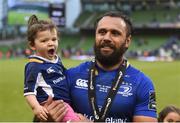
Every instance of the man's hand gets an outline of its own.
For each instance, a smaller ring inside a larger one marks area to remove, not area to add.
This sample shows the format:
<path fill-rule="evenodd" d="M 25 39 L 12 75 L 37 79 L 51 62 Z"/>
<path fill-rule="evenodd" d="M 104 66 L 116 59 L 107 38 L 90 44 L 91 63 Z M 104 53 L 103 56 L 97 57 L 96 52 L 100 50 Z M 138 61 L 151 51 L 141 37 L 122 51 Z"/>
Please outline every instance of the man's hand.
<path fill-rule="evenodd" d="M 42 121 L 47 121 L 48 117 L 48 112 L 46 108 L 40 105 L 36 106 L 33 110 L 33 111 L 36 117 Z"/>
<path fill-rule="evenodd" d="M 64 117 L 66 113 L 67 112 L 65 102 L 64 104 L 63 100 L 53 100 L 52 97 L 49 97 L 47 101 L 44 105 L 44 106 L 47 110 L 49 114 L 48 121 L 50 122 L 54 121 L 58 122 L 62 121 L 62 120 Z"/>
<path fill-rule="evenodd" d="M 91 121 L 87 118 L 81 114 L 79 113 L 77 113 L 78 116 L 80 120 L 79 122 L 82 122 L 87 123 L 85 122 L 89 123 L 93 123 L 93 121 Z"/>

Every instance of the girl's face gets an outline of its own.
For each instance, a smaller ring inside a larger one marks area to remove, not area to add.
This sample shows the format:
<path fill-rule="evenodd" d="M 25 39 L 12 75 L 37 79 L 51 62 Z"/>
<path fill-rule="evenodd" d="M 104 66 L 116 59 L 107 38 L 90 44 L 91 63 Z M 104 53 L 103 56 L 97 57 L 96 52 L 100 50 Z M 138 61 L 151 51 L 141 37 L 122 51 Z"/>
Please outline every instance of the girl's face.
<path fill-rule="evenodd" d="M 54 60 L 55 58 L 58 46 L 58 41 L 57 30 L 55 29 L 51 29 L 53 30 L 49 30 L 41 31 L 37 32 L 36 37 L 34 43 L 34 45 L 32 46 L 30 46 L 32 50 L 34 50 L 36 55 L 40 56 L 49 60 Z"/>
<path fill-rule="evenodd" d="M 166 117 L 165 117 L 163 122 L 167 123 L 170 122 L 180 122 L 180 115 L 178 113 L 174 112 L 169 112 L 171 113 L 168 113 Z"/>

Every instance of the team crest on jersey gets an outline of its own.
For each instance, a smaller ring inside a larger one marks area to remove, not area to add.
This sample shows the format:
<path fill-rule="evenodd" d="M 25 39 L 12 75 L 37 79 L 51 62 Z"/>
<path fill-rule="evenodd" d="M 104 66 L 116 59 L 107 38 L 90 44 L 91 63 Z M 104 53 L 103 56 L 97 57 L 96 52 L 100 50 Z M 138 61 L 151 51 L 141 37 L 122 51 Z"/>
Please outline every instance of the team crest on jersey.
<path fill-rule="evenodd" d="M 119 94 L 120 94 L 125 97 L 132 96 L 133 95 L 131 91 L 132 91 L 132 87 L 131 84 L 124 84 L 126 85 L 121 85 L 119 90 L 118 93 Z"/>
<path fill-rule="evenodd" d="M 117 94 L 121 94 L 122 96 L 127 97 L 133 95 L 132 92 L 132 84 L 131 83 L 127 83 L 123 82 L 118 91 Z M 104 92 L 107 93 L 111 87 L 112 86 L 108 86 L 97 84 L 97 86 L 100 92 Z"/>
<path fill-rule="evenodd" d="M 149 94 L 149 102 L 148 106 L 149 110 L 156 110 L 156 102 L 155 91 L 150 91 Z"/>

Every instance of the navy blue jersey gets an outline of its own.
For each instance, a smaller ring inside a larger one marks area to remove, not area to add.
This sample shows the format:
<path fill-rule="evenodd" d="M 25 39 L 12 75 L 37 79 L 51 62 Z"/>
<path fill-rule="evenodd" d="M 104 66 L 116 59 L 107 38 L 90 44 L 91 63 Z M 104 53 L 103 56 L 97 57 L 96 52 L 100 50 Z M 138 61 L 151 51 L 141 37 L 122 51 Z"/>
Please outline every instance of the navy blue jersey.
<path fill-rule="evenodd" d="M 63 99 L 65 101 L 69 103 L 70 102 L 69 95 L 69 91 L 67 85 L 66 78 L 64 74 L 65 69 L 61 62 L 60 58 L 57 55 L 57 59 L 54 61 L 53 62 L 41 57 L 33 55 L 34 56 L 30 56 L 29 59 L 30 62 L 26 64 L 25 69 L 25 73 L 24 92 L 24 96 L 29 95 L 31 94 L 36 95 L 38 102 L 40 102 L 40 103 L 48 99 L 48 95 L 51 95 L 55 100 L 59 99 Z"/>
<path fill-rule="evenodd" d="M 125 75 L 123 77 L 123 81 L 113 101 L 109 111 L 107 114 L 105 121 L 108 122 L 131 122 L 134 115 L 135 116 L 142 116 L 157 117 L 156 112 L 156 107 L 154 87 L 153 86 L 152 81 L 141 72 L 130 65 L 129 64 L 125 71 Z M 88 97 L 88 91 L 89 71 L 92 62 L 86 62 L 84 63 L 83 63 L 77 67 L 67 70 L 67 78 L 69 86 L 71 91 L 70 91 L 72 102 L 72 106 L 75 111 L 83 114 L 87 117 L 92 120 L 94 120 L 93 112 Z M 113 82 L 118 71 L 119 70 L 108 71 L 108 72 L 103 70 L 97 66 L 98 73 L 95 78 L 96 82 L 96 94 L 97 104 L 100 111 L 102 107 L 107 96 L 109 90 L 110 90 L 112 82 Z"/>

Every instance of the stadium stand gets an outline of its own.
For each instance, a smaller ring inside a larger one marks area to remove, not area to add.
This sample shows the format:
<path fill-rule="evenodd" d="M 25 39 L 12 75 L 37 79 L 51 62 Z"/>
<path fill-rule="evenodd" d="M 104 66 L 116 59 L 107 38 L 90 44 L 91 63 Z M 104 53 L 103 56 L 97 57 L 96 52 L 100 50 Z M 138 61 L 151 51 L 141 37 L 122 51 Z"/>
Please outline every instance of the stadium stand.
<path fill-rule="evenodd" d="M 171 54 L 168 55 L 174 59 L 179 59 L 179 55 L 172 55 L 174 51 L 171 46 L 169 46 L 168 40 L 171 39 L 172 35 L 177 35 L 180 31 L 180 15 L 179 11 L 180 11 L 179 7 L 180 3 L 179 1 L 165 0 L 164 1 L 158 0 L 159 1 L 153 0 L 146 1 L 140 0 L 133 1 L 127 0 L 118 1 L 114 0 L 98 0 L 100 1 L 94 0 L 82 0 L 83 6 L 83 10 L 76 21 L 75 20 L 74 26 L 80 29 L 83 37 L 85 35 L 89 35 L 93 34 L 94 22 L 97 17 L 103 13 L 110 10 L 118 10 L 122 11 L 126 13 L 131 17 L 135 30 L 135 35 L 133 40 L 133 44 L 130 48 L 129 53 L 127 53 L 127 56 L 132 58 L 142 56 L 151 56 L 153 55 L 158 57 L 161 56 L 159 49 L 159 48 L 164 49 L 168 49 L 163 47 L 167 45 L 172 49 Z M 81 44 L 81 47 L 89 53 L 88 51 L 92 51 L 92 47 L 86 47 L 89 46 L 91 42 L 92 43 L 94 39 L 90 38 L 92 36 L 87 36 L 85 41 Z M 173 47 L 179 47 L 179 43 L 175 43 L 177 44 Z M 178 38 L 175 42 L 179 42 Z M 175 54 L 179 54 L 177 50 Z M 164 54 L 168 54 L 167 52 Z"/>
<path fill-rule="evenodd" d="M 93 23 L 95 18 L 96 18 L 100 15 L 106 11 L 113 10 L 119 10 L 124 11 L 129 14 L 129 15 L 133 21 L 135 27 L 141 25 L 141 26 L 145 26 L 149 24 L 153 24 L 157 26 L 159 26 L 156 24 L 167 23 L 172 23 L 179 22 L 179 14 L 180 8 L 179 10 L 178 6 L 173 7 L 167 6 L 167 3 L 165 4 L 150 3 L 152 4 L 150 7 L 150 5 L 146 3 L 146 8 L 143 1 L 139 6 L 139 2 L 138 0 L 133 2 L 133 0 L 130 5 L 129 3 L 123 4 L 123 1 L 120 2 L 122 2 L 120 6 L 117 6 L 116 1 L 114 1 L 114 4 L 109 5 L 110 6 L 104 7 L 104 6 L 108 5 L 108 2 L 109 1 L 102 3 L 103 0 L 96 2 L 98 1 L 94 1 L 90 2 L 86 0 L 84 0 L 84 9 L 76 21 L 74 25 L 77 27 L 82 28 L 93 28 Z M 112 3 L 113 1 L 113 0 L 111 1 Z M 114 7 L 111 6 L 113 5 Z M 102 9 L 105 8 L 107 9 Z"/>
<path fill-rule="evenodd" d="M 93 39 L 94 31 L 94 22 L 96 18 L 105 12 L 110 10 L 114 10 L 123 11 L 131 17 L 134 27 L 135 31 L 134 36 L 131 47 L 127 53 L 127 57 L 135 58 L 141 56 L 151 56 L 153 55 L 158 57 L 163 55 L 161 54 L 169 54 L 174 59 L 180 59 L 179 51 L 180 43 L 179 37 L 177 36 L 180 32 L 180 1 L 176 0 L 133 0 L 135 1 L 129 0 L 81 0 L 82 9 L 81 12 L 75 21 L 72 28 L 79 30 L 72 33 L 66 28 L 61 28 L 62 36 L 60 45 L 61 51 L 62 56 L 69 57 L 72 55 L 78 55 L 76 54 L 85 55 L 93 55 L 93 47 L 94 37 Z M 34 1 L 32 3 L 30 2 L 17 5 L 9 9 L 10 20 L 8 20 L 8 25 L 5 25 L 3 29 L 4 30 L 0 29 L 0 41 L 10 38 L 10 39 L 15 39 L 21 37 L 22 42 L 25 42 L 25 36 L 24 34 L 26 29 L 22 28 L 25 22 L 17 23 L 17 15 L 13 10 L 19 10 L 24 11 L 24 16 L 28 16 L 25 10 L 34 10 L 40 12 L 40 16 L 44 17 L 48 17 L 48 3 L 44 4 L 40 4 Z M 20 52 L 19 48 L 23 51 L 27 49 L 27 45 L 22 45 L 18 43 L 15 43 L 16 46 L 10 45 L 7 46 L 0 43 L 0 52 L 4 54 L 13 48 L 17 53 L 16 49 Z M 175 36 L 177 38 L 171 38 Z"/>

